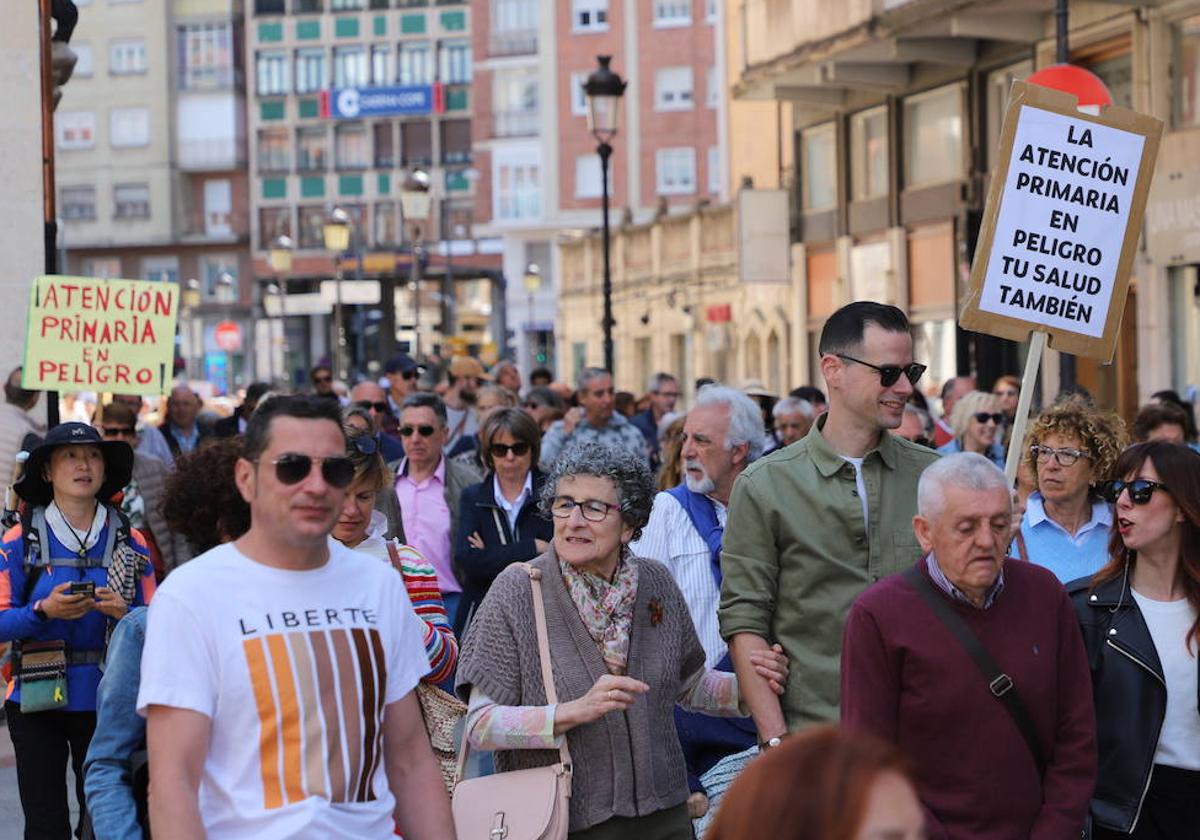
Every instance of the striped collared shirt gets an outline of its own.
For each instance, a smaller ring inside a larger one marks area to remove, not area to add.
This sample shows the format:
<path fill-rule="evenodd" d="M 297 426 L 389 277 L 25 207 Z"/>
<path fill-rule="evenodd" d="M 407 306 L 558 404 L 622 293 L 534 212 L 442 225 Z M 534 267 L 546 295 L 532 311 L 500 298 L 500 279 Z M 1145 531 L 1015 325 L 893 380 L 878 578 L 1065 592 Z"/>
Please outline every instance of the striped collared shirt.
<path fill-rule="evenodd" d="M 956 601 L 975 607 L 974 603 L 946 577 L 931 551 L 926 558 L 926 567 L 933 582 Z M 995 600 L 1004 587 L 1003 566 L 999 574 L 987 593 L 982 608 L 986 610 L 992 606 Z"/>

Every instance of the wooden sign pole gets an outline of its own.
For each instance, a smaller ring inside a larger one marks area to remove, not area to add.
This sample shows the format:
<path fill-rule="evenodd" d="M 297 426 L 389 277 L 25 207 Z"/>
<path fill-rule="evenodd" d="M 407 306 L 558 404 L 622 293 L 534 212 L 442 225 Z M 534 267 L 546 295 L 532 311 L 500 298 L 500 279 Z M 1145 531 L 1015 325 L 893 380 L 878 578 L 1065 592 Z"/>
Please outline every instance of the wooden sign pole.
<path fill-rule="evenodd" d="M 1024 441 L 1026 428 L 1028 424 L 1033 391 L 1036 384 L 1043 353 L 1047 343 L 1048 332 L 1037 330 L 1032 333 L 1012 432 L 1010 436 L 1005 467 L 1005 475 L 1010 487 L 1015 485 L 1020 460 L 1024 455 Z"/>

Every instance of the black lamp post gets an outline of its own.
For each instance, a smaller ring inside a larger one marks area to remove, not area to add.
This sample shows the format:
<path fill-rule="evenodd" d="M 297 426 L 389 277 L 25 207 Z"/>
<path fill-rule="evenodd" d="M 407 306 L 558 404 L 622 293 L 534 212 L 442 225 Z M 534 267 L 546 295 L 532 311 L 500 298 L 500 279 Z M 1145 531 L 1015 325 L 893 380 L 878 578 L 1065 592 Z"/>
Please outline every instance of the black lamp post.
<path fill-rule="evenodd" d="M 599 143 L 597 149 L 601 163 L 602 197 L 603 288 L 604 310 L 603 321 L 605 369 L 614 372 L 614 351 L 612 331 L 614 324 L 612 309 L 612 287 L 610 257 L 609 198 L 608 177 L 609 161 L 613 150 L 610 144 L 618 129 L 620 101 L 627 83 L 609 67 L 611 55 L 597 56 L 599 67 L 587 79 L 583 87 L 588 105 L 587 117 L 589 130 Z"/>

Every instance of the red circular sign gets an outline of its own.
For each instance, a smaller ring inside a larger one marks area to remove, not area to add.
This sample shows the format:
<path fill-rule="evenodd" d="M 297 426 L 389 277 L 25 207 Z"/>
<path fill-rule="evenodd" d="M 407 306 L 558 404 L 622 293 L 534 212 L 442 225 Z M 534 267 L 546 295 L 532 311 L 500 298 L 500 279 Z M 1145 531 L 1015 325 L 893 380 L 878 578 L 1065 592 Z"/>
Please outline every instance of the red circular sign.
<path fill-rule="evenodd" d="M 1027 83 L 1035 84 L 1069 93 L 1077 97 L 1078 107 L 1082 108 L 1090 106 L 1094 108 L 1113 104 L 1111 94 L 1103 81 L 1093 73 L 1081 67 L 1068 64 L 1057 64 L 1039 70 L 1026 79 Z"/>
<path fill-rule="evenodd" d="M 242 330 L 236 322 L 226 320 L 218 323 L 214 330 L 214 341 L 219 349 L 226 352 L 238 352 L 242 346 Z"/>

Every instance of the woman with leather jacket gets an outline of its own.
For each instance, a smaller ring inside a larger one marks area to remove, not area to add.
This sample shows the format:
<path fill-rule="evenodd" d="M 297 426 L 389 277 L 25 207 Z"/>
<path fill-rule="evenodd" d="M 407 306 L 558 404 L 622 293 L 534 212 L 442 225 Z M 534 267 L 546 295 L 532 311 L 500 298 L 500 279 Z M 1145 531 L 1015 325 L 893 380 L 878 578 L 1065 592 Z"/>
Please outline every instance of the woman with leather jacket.
<path fill-rule="evenodd" d="M 1094 686 L 1100 771 L 1091 806 L 1094 839 L 1194 840 L 1200 828 L 1200 673 L 1197 666 L 1200 642 L 1200 456 L 1183 445 L 1157 442 L 1133 445 L 1118 458 L 1113 474 L 1121 478 L 1103 485 L 1102 495 L 1116 507 L 1109 562 L 1092 578 L 1082 578 L 1068 585 L 1087 647 Z"/>

